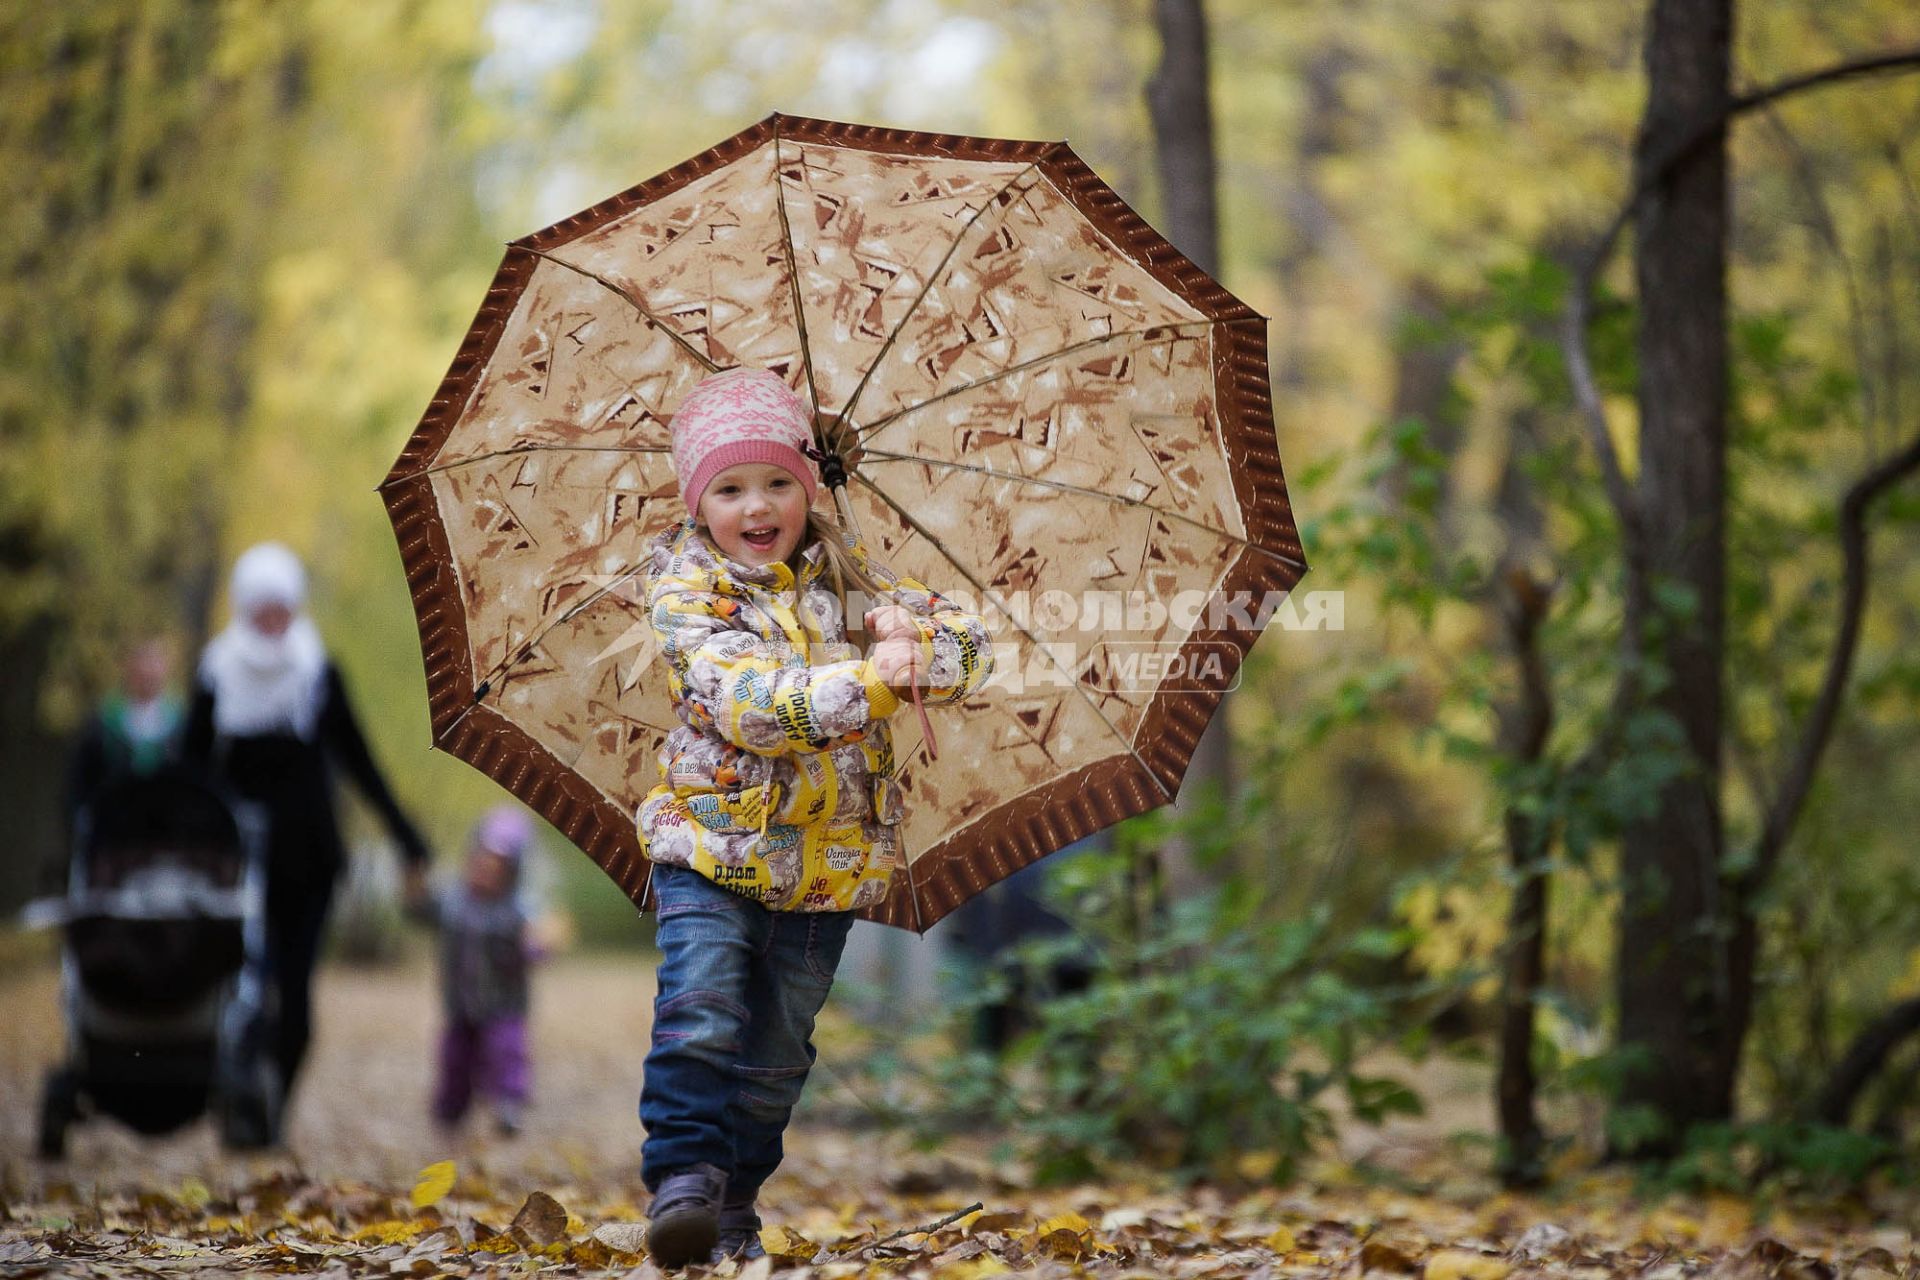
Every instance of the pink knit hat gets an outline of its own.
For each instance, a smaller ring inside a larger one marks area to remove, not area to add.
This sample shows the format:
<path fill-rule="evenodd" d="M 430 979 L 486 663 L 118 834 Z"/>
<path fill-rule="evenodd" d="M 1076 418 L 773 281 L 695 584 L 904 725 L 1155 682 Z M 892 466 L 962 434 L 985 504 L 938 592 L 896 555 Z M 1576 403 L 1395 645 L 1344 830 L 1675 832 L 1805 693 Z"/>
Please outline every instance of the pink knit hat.
<path fill-rule="evenodd" d="M 790 471 L 802 483 L 811 506 L 820 483 L 815 465 L 802 451 L 814 443 L 811 412 L 781 378 L 765 370 L 742 367 L 711 374 L 690 392 L 671 419 L 672 461 L 689 515 L 698 513 L 698 504 L 712 478 L 727 467 L 756 461 L 773 464 Z"/>

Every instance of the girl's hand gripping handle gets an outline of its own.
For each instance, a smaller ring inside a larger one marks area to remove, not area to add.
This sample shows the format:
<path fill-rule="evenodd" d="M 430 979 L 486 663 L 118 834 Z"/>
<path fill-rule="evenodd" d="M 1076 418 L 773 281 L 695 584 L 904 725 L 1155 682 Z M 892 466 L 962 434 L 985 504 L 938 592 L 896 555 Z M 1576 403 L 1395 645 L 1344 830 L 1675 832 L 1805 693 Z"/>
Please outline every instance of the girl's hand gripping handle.
<path fill-rule="evenodd" d="M 871 659 L 876 671 L 889 687 L 909 690 L 921 723 L 930 759 L 938 760 L 937 742 L 923 705 L 920 690 L 922 670 L 918 629 L 906 610 L 890 607 L 868 613 L 869 625 L 879 630 L 874 621 L 877 615 L 893 612 L 904 615 L 908 620 L 908 634 L 889 636 L 875 645 Z"/>

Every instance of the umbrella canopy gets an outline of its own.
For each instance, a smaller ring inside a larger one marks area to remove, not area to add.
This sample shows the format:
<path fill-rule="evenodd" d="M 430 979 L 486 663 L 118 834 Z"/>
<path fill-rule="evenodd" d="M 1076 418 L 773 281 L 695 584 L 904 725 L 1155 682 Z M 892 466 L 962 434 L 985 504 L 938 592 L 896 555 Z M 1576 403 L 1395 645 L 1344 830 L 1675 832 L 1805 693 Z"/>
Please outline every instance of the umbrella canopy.
<path fill-rule="evenodd" d="M 872 918 L 922 930 L 977 891 L 1067 843 L 1174 798 L 1201 734 L 1273 603 L 1306 570 L 1275 445 L 1263 320 L 1160 238 L 1064 144 L 922 134 L 775 115 L 663 174 L 512 244 L 445 380 L 382 486 L 413 594 L 425 659 L 435 744 L 481 769 L 553 823 L 644 907 L 649 869 L 634 829 L 637 805 L 659 778 L 655 752 L 675 720 L 651 643 L 641 573 L 650 537 L 683 516 L 668 453 L 673 408 L 709 372 L 745 364 L 775 371 L 815 407 L 819 440 L 848 466 L 841 507 L 880 560 L 986 614 L 995 629 L 995 679 L 955 709 L 936 712 L 937 760 L 912 716 L 894 718 L 907 865 Z"/>

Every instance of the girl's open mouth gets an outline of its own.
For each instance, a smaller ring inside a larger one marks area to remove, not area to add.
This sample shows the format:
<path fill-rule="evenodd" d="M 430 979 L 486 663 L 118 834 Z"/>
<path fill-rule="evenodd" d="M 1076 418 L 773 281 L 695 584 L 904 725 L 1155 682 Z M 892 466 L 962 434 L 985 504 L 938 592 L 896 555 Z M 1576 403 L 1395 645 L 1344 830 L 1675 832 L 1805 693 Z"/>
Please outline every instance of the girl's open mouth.
<path fill-rule="evenodd" d="M 765 550 L 770 549 L 774 544 L 778 535 L 778 529 L 769 529 L 761 531 L 742 533 L 743 540 L 756 549 Z"/>

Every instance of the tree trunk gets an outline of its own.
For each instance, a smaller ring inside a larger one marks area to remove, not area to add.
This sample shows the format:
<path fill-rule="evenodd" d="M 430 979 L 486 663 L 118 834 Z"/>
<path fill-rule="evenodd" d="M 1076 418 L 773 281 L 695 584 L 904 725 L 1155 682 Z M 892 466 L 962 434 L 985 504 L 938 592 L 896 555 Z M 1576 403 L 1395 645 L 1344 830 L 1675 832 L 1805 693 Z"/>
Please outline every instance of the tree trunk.
<path fill-rule="evenodd" d="M 1354 59 L 1339 42 L 1328 42 L 1307 60 L 1300 77 L 1302 113 L 1291 177 L 1285 185 L 1276 215 L 1288 223 L 1288 245 L 1272 264 L 1281 297 L 1296 315 L 1277 317 L 1279 333 L 1271 339 L 1277 345 L 1272 376 L 1277 394 L 1305 388 L 1309 381 L 1309 345 L 1299 319 L 1310 267 L 1319 259 L 1335 263 L 1340 271 L 1354 273 L 1369 269 L 1342 232 L 1333 204 L 1322 191 L 1316 167 L 1341 151 L 1342 126 L 1352 119 L 1341 92 L 1341 77 Z"/>
<path fill-rule="evenodd" d="M 1508 919 L 1499 1060 L 1496 1093 L 1501 1139 L 1498 1171 L 1507 1187 L 1531 1187 L 1543 1181 L 1543 1138 L 1535 1107 L 1536 1081 L 1532 1060 L 1536 1001 L 1544 979 L 1550 876 L 1546 865 L 1552 828 L 1517 802 L 1510 801 L 1503 821 L 1514 884 Z M 1503 755 L 1512 763 L 1532 766 L 1542 759 L 1553 724 L 1552 693 L 1537 634 L 1549 611 L 1551 588 L 1517 564 L 1510 564 L 1502 576 L 1504 625 L 1519 675 L 1517 695 L 1501 715 L 1500 744 Z"/>
<path fill-rule="evenodd" d="M 1162 46 L 1162 60 L 1148 84 L 1147 94 L 1155 141 L 1166 233 L 1177 249 L 1217 279 L 1219 271 L 1217 190 L 1208 59 L 1208 32 L 1202 0 L 1155 0 L 1155 19 Z"/>
<path fill-rule="evenodd" d="M 1644 540 L 1645 561 L 1629 567 L 1623 679 L 1636 682 L 1642 654 L 1667 677 L 1629 699 L 1629 706 L 1670 716 L 1691 765 L 1653 797 L 1652 814 L 1626 828 L 1621 847 L 1621 912 L 1617 974 L 1621 1044 L 1631 1052 L 1617 1105 L 1658 1118 L 1660 1130 L 1622 1144 L 1636 1154 L 1672 1150 L 1692 1123 L 1729 1118 L 1740 1030 L 1728 1019 L 1732 978 L 1724 964 L 1728 917 L 1719 885 L 1726 432 L 1728 358 L 1726 304 L 1727 164 L 1724 121 L 1705 144 L 1649 188 L 1637 208 L 1635 264 L 1641 319 L 1638 339 L 1640 438 L 1637 504 Z M 1728 110 L 1733 0 L 1654 0 L 1646 49 L 1649 97 L 1636 151 L 1636 166 L 1644 175 L 1672 143 Z M 1676 595 L 1692 600 L 1679 617 L 1659 603 Z"/>
<path fill-rule="evenodd" d="M 1515 882 L 1507 927 L 1507 945 L 1496 1096 L 1501 1145 L 1496 1169 L 1507 1188 L 1536 1187 L 1544 1182 L 1543 1133 L 1536 1112 L 1537 1081 L 1532 1057 L 1536 1026 L 1535 1005 L 1543 983 L 1550 877 L 1540 863 L 1545 856 L 1536 820 L 1510 810 L 1504 823 Z"/>
<path fill-rule="evenodd" d="M 1163 232 L 1182 253 L 1210 274 L 1219 277 L 1219 230 L 1213 124 L 1210 101 L 1209 42 L 1203 0 L 1155 0 L 1155 21 L 1163 56 L 1147 87 L 1161 194 Z M 1229 798 L 1233 795 L 1229 726 L 1231 694 L 1220 703 L 1198 743 L 1183 782 L 1176 812 L 1187 813 L 1199 791 L 1213 785 Z M 1166 852 L 1166 865 L 1137 869 L 1136 878 L 1146 885 L 1162 885 L 1175 894 L 1196 887 L 1201 879 L 1190 848 L 1176 840 Z"/>
<path fill-rule="evenodd" d="M 1210 274 L 1219 277 L 1219 229 L 1213 123 L 1210 101 L 1209 42 L 1203 0 L 1155 0 L 1155 23 L 1162 45 L 1162 58 L 1147 87 L 1161 193 L 1163 232 L 1182 253 Z M 1233 793 L 1229 726 L 1231 694 L 1221 701 L 1198 743 L 1183 782 L 1176 812 L 1188 812 L 1194 796 L 1211 783 L 1230 798 Z M 1167 850 L 1166 865 L 1136 869 L 1136 878 L 1143 884 L 1165 887 L 1175 894 L 1196 887 L 1201 879 L 1190 849 L 1179 841 Z"/>

